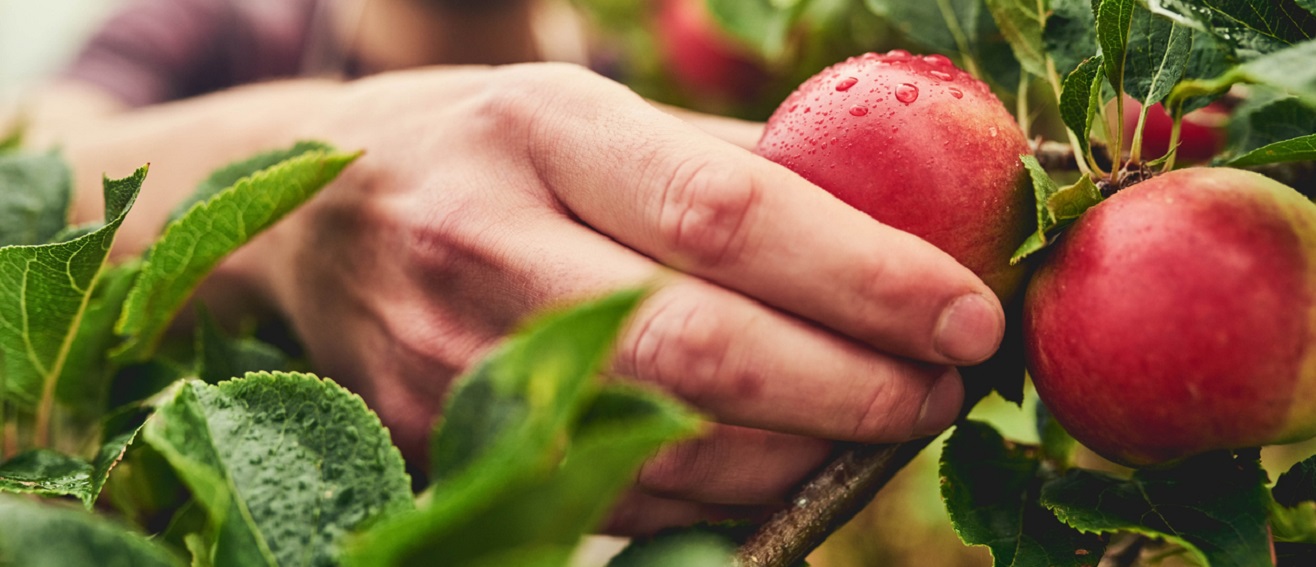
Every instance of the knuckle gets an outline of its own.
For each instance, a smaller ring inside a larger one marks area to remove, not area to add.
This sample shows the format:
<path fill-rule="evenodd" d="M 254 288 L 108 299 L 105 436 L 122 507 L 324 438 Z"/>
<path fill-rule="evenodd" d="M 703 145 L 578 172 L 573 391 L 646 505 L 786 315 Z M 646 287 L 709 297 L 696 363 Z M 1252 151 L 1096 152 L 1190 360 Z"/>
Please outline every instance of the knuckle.
<path fill-rule="evenodd" d="M 663 497 L 678 498 L 696 493 L 700 487 L 704 486 L 712 471 L 708 470 L 707 460 L 702 458 L 702 442 L 693 441 L 675 445 L 667 449 L 644 464 L 639 472 L 637 484 L 647 492 Z"/>
<path fill-rule="evenodd" d="M 566 63 L 542 63 L 531 65 L 511 65 L 497 69 L 498 76 L 487 83 L 478 99 L 475 114 L 485 118 L 485 125 L 491 135 L 501 138 L 533 142 L 535 136 L 550 129 L 550 117 L 561 116 L 562 111 L 589 107 L 584 104 L 575 102 L 574 97 L 580 97 L 588 90 L 584 86 L 598 84 L 598 75 L 578 65 Z"/>
<path fill-rule="evenodd" d="M 663 294 L 651 300 L 651 307 L 628 336 L 628 346 L 622 350 L 621 370 L 641 380 L 658 384 L 674 394 L 699 406 L 701 400 L 714 399 L 722 394 L 723 375 L 727 370 L 731 334 L 725 323 L 710 303 L 693 300 L 674 294 Z"/>
<path fill-rule="evenodd" d="M 904 376 L 886 376 L 879 379 L 866 396 L 865 403 L 856 407 L 860 412 L 856 419 L 853 433 L 854 439 L 889 441 L 901 441 L 911 436 L 917 416 L 926 392 L 913 386 L 912 380 Z"/>
<path fill-rule="evenodd" d="M 760 203 L 762 188 L 753 178 L 705 157 L 686 157 L 667 169 L 659 185 L 662 189 L 658 222 L 659 237 L 662 246 L 686 260 L 702 266 L 732 265 L 746 253 L 750 222 Z"/>

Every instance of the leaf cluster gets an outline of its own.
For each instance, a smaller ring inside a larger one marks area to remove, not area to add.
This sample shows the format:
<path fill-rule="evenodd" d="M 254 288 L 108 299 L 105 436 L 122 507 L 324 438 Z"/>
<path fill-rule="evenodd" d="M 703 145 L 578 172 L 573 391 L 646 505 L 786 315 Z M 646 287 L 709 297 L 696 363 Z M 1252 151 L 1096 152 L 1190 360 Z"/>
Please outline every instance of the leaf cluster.
<path fill-rule="evenodd" d="M 230 165 L 209 177 L 174 215 L 144 257 L 110 264 L 109 251 L 148 174 L 145 166 L 126 179 L 105 180 L 106 221 L 85 227 L 66 227 L 73 178 L 59 154 L 0 154 L 0 411 L 0 525 L 0 565 L 196 565 L 217 566 L 461 564 L 565 566 L 579 538 L 599 525 L 612 501 L 659 445 L 700 431 L 702 420 L 666 397 L 631 386 L 600 383 L 597 373 L 620 327 L 645 292 L 627 291 L 533 323 L 461 381 L 435 434 L 433 484 L 418 497 L 404 461 L 378 417 L 355 395 L 329 380 L 290 370 L 303 364 L 254 336 L 231 336 L 200 308 L 193 342 L 172 340 L 165 332 L 201 281 L 223 258 L 314 195 L 357 157 L 307 141 Z M 727 566 L 731 548 L 699 538 L 676 538 L 659 553 L 641 552 L 642 564 L 675 565 L 686 559 Z M 113 507 L 119 522 L 88 512 Z M 65 496 L 81 502 L 81 511 L 68 507 Z M 12 494 L 41 495 L 41 504 Z"/>

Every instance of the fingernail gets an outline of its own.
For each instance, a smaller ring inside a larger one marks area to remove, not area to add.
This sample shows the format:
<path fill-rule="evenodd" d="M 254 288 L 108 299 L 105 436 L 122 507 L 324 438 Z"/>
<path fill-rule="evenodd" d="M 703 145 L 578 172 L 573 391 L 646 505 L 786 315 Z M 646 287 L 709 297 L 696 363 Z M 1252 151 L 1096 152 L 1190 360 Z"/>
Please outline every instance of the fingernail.
<path fill-rule="evenodd" d="M 1004 333 L 1002 316 L 995 302 L 979 294 L 969 294 L 957 298 L 942 314 L 935 333 L 934 348 L 941 354 L 949 359 L 963 363 L 976 363 L 986 359 L 997 349 Z"/>
<path fill-rule="evenodd" d="M 939 434 L 952 424 L 957 418 L 963 403 L 963 387 L 958 373 L 952 368 L 940 377 L 929 392 L 922 406 L 913 431 L 915 437 L 924 437 Z"/>

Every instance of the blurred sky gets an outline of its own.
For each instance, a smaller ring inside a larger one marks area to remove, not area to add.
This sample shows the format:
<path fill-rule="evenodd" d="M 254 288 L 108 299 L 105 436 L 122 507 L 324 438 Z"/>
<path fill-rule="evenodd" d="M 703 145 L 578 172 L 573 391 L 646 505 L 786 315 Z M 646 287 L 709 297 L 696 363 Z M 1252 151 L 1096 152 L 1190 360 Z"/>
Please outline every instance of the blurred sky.
<path fill-rule="evenodd" d="M 0 92 L 12 90 L 55 71 L 76 53 L 77 48 L 103 17 L 124 0 L 0 0 Z"/>

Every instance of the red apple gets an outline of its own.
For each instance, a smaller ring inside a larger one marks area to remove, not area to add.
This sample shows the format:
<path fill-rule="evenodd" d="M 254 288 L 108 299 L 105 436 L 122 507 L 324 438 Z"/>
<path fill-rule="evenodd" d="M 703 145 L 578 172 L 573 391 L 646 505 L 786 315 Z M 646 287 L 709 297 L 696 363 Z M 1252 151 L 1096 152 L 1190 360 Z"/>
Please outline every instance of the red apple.
<path fill-rule="evenodd" d="M 1180 163 L 1201 163 L 1210 160 L 1222 150 L 1226 141 L 1225 128 L 1229 115 L 1229 109 L 1220 103 L 1212 103 L 1204 108 L 1188 113 L 1183 117 L 1176 161 Z M 1144 125 L 1141 156 L 1145 159 L 1157 159 L 1169 151 L 1173 121 L 1162 105 L 1158 103 L 1149 108 Z M 1124 148 L 1131 148 L 1133 135 L 1137 123 L 1141 105 L 1130 97 L 1126 97 L 1124 112 Z"/>
<path fill-rule="evenodd" d="M 1043 402 L 1077 440 L 1112 461 L 1139 467 L 1210 451 L 1296 441 L 1316 435 L 1316 205 L 1286 186 L 1255 173 L 1225 168 L 1190 168 L 1165 174 L 1127 188 L 1087 212 L 1065 233 L 1035 274 L 1026 292 L 1024 331 L 1030 372 Z"/>
<path fill-rule="evenodd" d="M 986 85 L 962 71 L 941 55 L 915 56 L 900 50 L 881 55 L 869 53 L 834 65 L 802 84 L 773 114 L 757 147 L 757 153 L 785 166 L 881 222 L 922 237 L 947 252 L 981 277 L 1005 301 L 1021 284 L 1022 271 L 1009 265 L 1010 256 L 1033 228 L 1032 190 L 1019 157 L 1030 149 L 1016 122 Z"/>
<path fill-rule="evenodd" d="M 656 33 L 664 66 L 672 78 L 686 94 L 706 104 L 721 104 L 745 102 L 752 99 L 766 83 L 768 75 L 763 65 L 748 48 L 736 41 L 714 21 L 703 0 L 659 0 Z"/>

